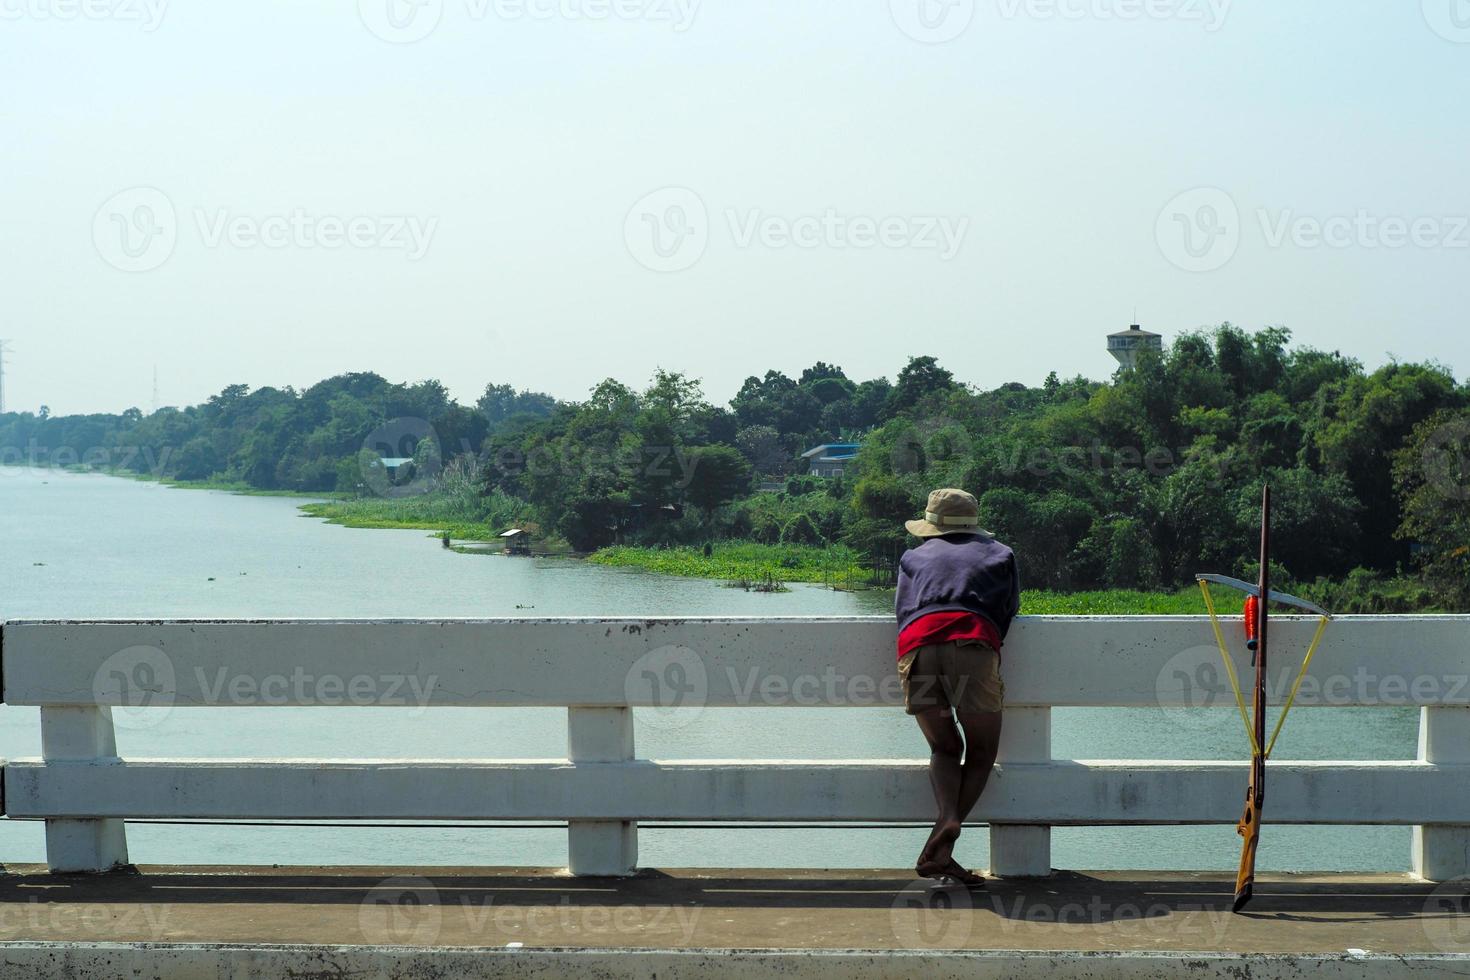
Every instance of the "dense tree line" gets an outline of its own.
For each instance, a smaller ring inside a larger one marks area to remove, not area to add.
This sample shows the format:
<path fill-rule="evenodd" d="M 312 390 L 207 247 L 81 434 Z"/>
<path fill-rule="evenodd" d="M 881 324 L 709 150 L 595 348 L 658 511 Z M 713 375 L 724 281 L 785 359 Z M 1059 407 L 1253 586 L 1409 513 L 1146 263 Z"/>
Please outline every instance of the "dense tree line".
<path fill-rule="evenodd" d="M 772 542 L 845 543 L 881 561 L 907 546 L 900 528 L 934 485 L 964 486 L 980 497 L 985 525 L 1016 545 L 1030 586 L 1158 588 L 1186 584 L 1195 570 L 1247 572 L 1260 485 L 1269 479 L 1277 499 L 1276 554 L 1292 581 L 1367 581 L 1415 571 L 1443 602 L 1470 604 L 1470 390 L 1441 365 L 1391 363 L 1372 371 L 1340 354 L 1292 346 L 1284 328 L 1248 332 L 1229 325 L 1177 336 L 1163 355 L 1149 355 L 1107 383 L 1049 376 L 1039 388 L 1014 383 L 983 392 L 960 382 L 933 357 L 914 357 L 895 377 L 854 381 L 839 366 L 818 362 L 794 378 L 775 370 L 748 378 L 726 407 L 708 403 L 697 380 L 660 370 L 642 391 L 609 378 L 575 404 L 497 383 L 472 406 L 459 405 L 436 381 L 401 386 L 369 373 L 338 376 L 303 390 L 231 386 L 201 405 L 142 414 L 53 417 L 46 413 L 0 415 L 0 453 L 5 461 L 112 466 L 175 479 L 235 482 L 263 489 L 373 493 L 408 486 L 432 492 L 435 473 L 451 460 L 471 467 L 479 489 L 585 551 L 615 542 L 670 544 L 736 537 Z M 860 442 L 858 458 L 842 481 L 807 478 L 800 452 L 818 443 Z M 384 457 L 413 458 L 388 480 L 375 471 Z"/>

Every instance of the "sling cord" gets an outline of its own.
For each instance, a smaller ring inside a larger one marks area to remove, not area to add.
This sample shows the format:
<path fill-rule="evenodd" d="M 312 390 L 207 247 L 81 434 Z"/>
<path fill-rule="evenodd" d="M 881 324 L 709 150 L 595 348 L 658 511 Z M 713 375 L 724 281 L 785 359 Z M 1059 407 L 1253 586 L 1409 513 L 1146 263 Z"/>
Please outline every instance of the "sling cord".
<path fill-rule="evenodd" d="M 1279 716 L 1271 737 L 1263 753 L 1254 733 L 1241 689 L 1218 618 L 1207 580 L 1199 580 L 1200 585 L 1220 652 L 1252 750 L 1253 755 L 1268 759 L 1274 747 L 1314 655 L 1320 644 L 1329 621 L 1328 615 L 1321 617 L 1286 701 Z"/>

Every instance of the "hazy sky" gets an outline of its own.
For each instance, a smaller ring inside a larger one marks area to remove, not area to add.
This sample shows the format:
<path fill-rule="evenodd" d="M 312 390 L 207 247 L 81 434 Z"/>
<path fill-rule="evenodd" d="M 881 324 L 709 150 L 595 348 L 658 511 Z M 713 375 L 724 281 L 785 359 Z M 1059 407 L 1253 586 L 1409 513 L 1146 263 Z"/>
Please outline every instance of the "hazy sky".
<path fill-rule="evenodd" d="M 143 0 L 0 0 L 0 336 L 13 340 L 8 405 L 66 413 L 150 407 L 155 364 L 164 405 L 197 402 L 230 383 L 301 386 L 347 370 L 374 370 L 395 381 L 437 377 L 467 401 L 493 380 L 576 398 L 606 375 L 641 384 L 657 365 L 703 377 L 709 396 L 724 401 L 750 373 L 835 361 L 856 378 L 895 374 L 910 354 L 935 354 L 964 381 L 1039 383 L 1047 372 L 1108 376 L 1103 336 L 1137 317 L 1162 334 L 1218 322 L 1289 325 L 1299 341 L 1364 358 L 1436 359 L 1470 373 L 1470 176 L 1470 3 L 1465 0 L 827 0 L 253 0 L 247 4 Z"/>

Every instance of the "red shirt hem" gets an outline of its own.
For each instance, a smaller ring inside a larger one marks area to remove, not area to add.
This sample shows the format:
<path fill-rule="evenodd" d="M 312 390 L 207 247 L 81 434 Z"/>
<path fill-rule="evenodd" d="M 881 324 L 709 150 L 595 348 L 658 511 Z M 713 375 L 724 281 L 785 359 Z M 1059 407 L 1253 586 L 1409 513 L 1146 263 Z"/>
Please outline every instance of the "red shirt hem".
<path fill-rule="evenodd" d="M 989 645 L 999 653 L 1002 643 L 1001 638 L 995 626 L 988 619 L 968 611 L 957 610 L 931 613 L 919 617 L 898 633 L 898 658 L 921 646 L 945 642 L 976 641 Z"/>

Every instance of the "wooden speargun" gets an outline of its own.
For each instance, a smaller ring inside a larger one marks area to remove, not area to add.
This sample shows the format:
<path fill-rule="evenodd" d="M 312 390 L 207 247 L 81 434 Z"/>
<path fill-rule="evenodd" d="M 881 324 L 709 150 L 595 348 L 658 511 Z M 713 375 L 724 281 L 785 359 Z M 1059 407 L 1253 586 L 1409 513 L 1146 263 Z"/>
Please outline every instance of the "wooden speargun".
<path fill-rule="evenodd" d="M 1266 485 L 1262 495 L 1259 580 L 1255 585 L 1222 575 L 1197 575 L 1224 662 L 1251 745 L 1251 765 L 1244 811 L 1236 827 L 1243 841 L 1232 911 L 1240 912 L 1252 897 L 1265 794 L 1266 764 L 1331 616 L 1320 606 L 1270 588 L 1271 521 L 1271 490 Z M 1269 629 L 1269 605 L 1274 602 L 1319 615 L 1319 625 L 1268 743 L 1266 739 L 1266 695 Z M 1255 673 L 1252 710 L 1248 715 L 1243 695 L 1208 587 L 1211 582 L 1245 591 L 1245 631 Z"/>

